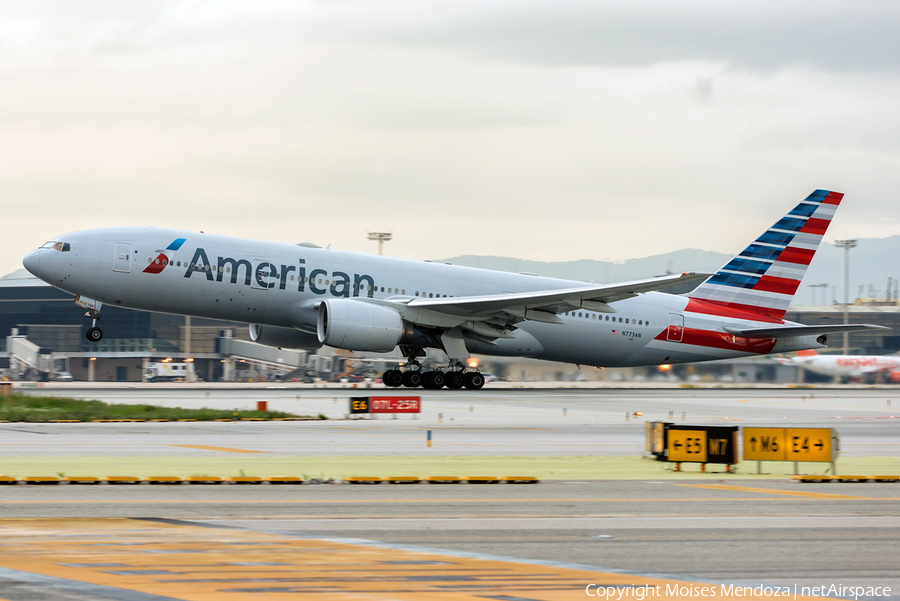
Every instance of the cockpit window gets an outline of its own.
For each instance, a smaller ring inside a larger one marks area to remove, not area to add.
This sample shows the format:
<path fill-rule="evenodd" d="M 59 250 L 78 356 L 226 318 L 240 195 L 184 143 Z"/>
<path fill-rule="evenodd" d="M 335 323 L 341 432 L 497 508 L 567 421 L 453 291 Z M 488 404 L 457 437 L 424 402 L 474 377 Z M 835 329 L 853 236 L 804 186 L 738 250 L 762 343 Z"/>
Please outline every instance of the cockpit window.
<path fill-rule="evenodd" d="M 51 249 L 56 250 L 62 252 L 70 252 L 70 243 L 66 243 L 59 241 L 49 241 L 38 248 L 45 249 Z"/>

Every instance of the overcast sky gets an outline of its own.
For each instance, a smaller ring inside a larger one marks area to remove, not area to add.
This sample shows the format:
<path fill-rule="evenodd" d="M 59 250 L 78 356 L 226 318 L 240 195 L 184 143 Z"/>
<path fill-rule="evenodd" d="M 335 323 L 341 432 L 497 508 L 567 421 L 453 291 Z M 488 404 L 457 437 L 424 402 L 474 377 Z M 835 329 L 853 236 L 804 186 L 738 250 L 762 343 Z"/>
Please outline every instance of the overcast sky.
<path fill-rule="evenodd" d="M 153 225 L 288 242 L 310 241 L 347 250 L 375 252 L 366 230 L 393 231 L 385 253 L 419 260 L 465 254 L 490 254 L 548 261 L 639 257 L 687 247 L 736 252 L 816 187 L 836 189 L 848 194 L 826 239 L 900 234 L 900 2 L 858 1 L 735 2 L 403 0 L 245 2 L 34 1 L 0 1 L 0 201 L 2 216 L 0 274 L 16 270 L 24 253 L 64 232 L 100 226 Z"/>

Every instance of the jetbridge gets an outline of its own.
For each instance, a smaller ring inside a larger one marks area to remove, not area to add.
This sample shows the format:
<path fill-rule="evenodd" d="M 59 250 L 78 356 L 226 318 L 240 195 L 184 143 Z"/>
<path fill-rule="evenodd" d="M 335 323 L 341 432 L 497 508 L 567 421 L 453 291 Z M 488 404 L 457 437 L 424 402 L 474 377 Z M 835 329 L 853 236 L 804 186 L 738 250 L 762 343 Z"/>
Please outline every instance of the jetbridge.
<path fill-rule="evenodd" d="M 308 366 L 309 355 L 308 351 L 300 350 L 280 349 L 226 336 L 216 339 L 216 352 L 223 356 L 223 380 L 228 381 L 234 378 L 235 362 L 240 361 L 291 371 Z"/>
<path fill-rule="evenodd" d="M 6 348 L 10 363 L 10 367 L 22 373 L 32 371 L 41 374 L 57 373 L 59 371 L 65 371 L 64 361 L 55 360 L 51 352 L 45 350 L 28 340 L 26 336 L 21 336 L 15 332 L 6 338 Z"/>

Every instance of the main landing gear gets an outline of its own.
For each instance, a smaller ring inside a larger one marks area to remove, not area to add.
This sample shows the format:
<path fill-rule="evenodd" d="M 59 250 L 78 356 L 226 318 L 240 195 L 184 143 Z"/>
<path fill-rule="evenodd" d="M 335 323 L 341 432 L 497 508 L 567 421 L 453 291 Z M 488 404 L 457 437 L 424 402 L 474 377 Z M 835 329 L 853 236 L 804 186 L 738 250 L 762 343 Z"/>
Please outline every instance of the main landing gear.
<path fill-rule="evenodd" d="M 460 361 L 451 361 L 446 371 L 442 369 L 425 371 L 420 363 L 416 360 L 415 356 L 411 356 L 406 364 L 404 372 L 397 369 L 386 370 L 382 375 L 382 382 L 388 387 L 396 388 L 402 386 L 410 388 L 422 387 L 426 389 L 436 390 L 442 388 L 479 390 L 485 385 L 485 377 L 479 371 L 466 371 L 466 366 Z"/>
<path fill-rule="evenodd" d="M 90 317 L 92 321 L 91 326 L 86 333 L 86 339 L 90 342 L 98 342 L 104 337 L 99 325 L 100 316 L 99 311 L 90 311 L 85 314 L 86 317 Z"/>
<path fill-rule="evenodd" d="M 422 372 L 420 365 L 419 369 L 411 368 L 407 371 L 402 371 L 395 369 L 385 371 L 382 375 L 382 381 L 386 387 L 396 388 L 402 386 L 410 388 L 420 387 L 433 390 L 444 388 L 479 390 L 485 385 L 485 377 L 478 371 L 452 371 L 434 370 Z"/>
<path fill-rule="evenodd" d="M 421 387 L 434 390 L 443 388 L 479 390 L 485 385 L 485 377 L 479 371 L 467 371 L 465 363 L 460 359 L 469 357 L 462 337 L 457 328 L 441 334 L 441 343 L 450 360 L 448 368 L 428 371 L 424 371 L 423 367 L 416 357 L 425 356 L 424 348 L 401 344 L 400 351 L 408 359 L 404 370 L 392 369 L 386 370 L 382 375 L 382 380 L 385 386 L 393 388 L 404 386 L 410 388 Z"/>

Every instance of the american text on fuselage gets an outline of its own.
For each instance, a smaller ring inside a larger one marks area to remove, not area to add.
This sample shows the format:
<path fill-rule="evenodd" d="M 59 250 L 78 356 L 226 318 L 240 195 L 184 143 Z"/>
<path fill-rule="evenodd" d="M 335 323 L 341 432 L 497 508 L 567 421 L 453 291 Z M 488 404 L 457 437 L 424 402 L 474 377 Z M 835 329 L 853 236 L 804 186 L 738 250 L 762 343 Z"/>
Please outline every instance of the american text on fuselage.
<path fill-rule="evenodd" d="M 267 261 L 257 262 L 254 270 L 254 264 L 246 259 L 236 259 L 229 257 L 217 256 L 217 266 L 213 268 L 204 248 L 198 247 L 186 269 L 184 277 L 189 278 L 198 272 L 204 275 L 208 281 L 222 282 L 225 274 L 230 272 L 230 283 L 235 284 L 239 282 L 239 267 L 244 269 L 243 285 L 265 289 L 278 288 L 285 291 L 288 284 L 288 277 L 296 272 L 297 292 L 304 292 L 308 283 L 310 292 L 321 295 L 329 293 L 336 297 L 359 297 L 362 290 L 368 298 L 373 298 L 375 283 L 373 276 L 362 274 L 353 274 L 352 279 L 350 275 L 341 271 L 332 271 L 330 275 L 323 269 L 311 269 L 307 277 L 307 267 L 305 259 L 298 259 L 298 265 L 278 265 Z M 327 276 L 331 282 L 327 290 L 319 287 L 320 276 Z"/>

